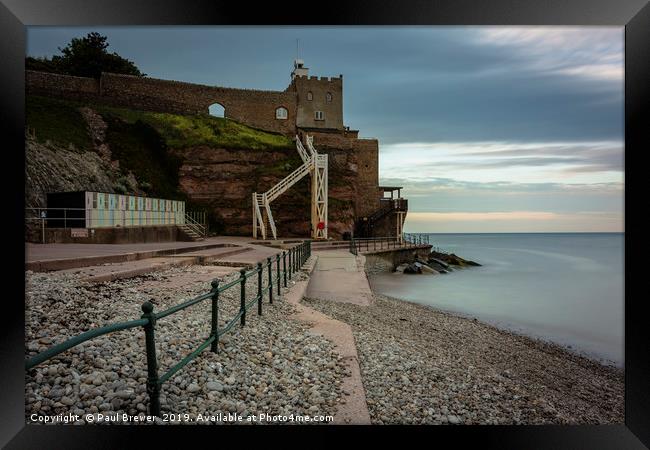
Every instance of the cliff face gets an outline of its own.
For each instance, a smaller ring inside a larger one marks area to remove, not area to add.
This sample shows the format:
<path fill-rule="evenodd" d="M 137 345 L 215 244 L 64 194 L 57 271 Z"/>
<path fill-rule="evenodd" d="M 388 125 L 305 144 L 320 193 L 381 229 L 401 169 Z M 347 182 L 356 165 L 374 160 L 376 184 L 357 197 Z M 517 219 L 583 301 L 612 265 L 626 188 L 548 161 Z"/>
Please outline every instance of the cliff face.
<path fill-rule="evenodd" d="M 205 147 L 205 146 L 173 150 L 183 161 L 179 174 L 180 187 L 194 202 L 206 205 L 214 214 L 218 224 L 224 234 L 239 234 L 246 235 L 252 233 L 252 192 L 263 193 L 288 175 L 302 163 L 295 150 L 255 151 Z M 354 199 L 356 194 L 354 154 L 329 149 L 317 149 L 330 155 L 329 178 L 329 230 L 331 237 L 340 237 L 343 233 L 352 229 L 354 214 Z M 270 205 L 280 236 L 307 236 L 310 232 L 311 178 L 306 176 Z"/>
<path fill-rule="evenodd" d="M 34 135 L 28 141 L 26 201 L 29 206 L 44 206 L 44 193 L 74 190 L 95 190 L 111 192 L 144 194 L 186 200 L 188 211 L 202 209 L 208 210 L 212 230 L 220 234 L 252 235 L 252 208 L 251 193 L 263 193 L 288 175 L 302 163 L 292 141 L 284 136 L 262 132 L 228 120 L 202 116 L 189 116 L 144 112 L 42 98 L 28 98 L 27 128 Z M 355 202 L 359 197 L 358 168 L 362 166 L 355 152 L 317 145 L 318 152 L 329 154 L 329 233 L 331 238 L 338 238 L 353 227 Z M 311 178 L 307 176 L 271 204 L 279 235 L 289 237 L 307 237 L 310 233 Z M 66 121 L 59 119 L 64 113 Z"/>

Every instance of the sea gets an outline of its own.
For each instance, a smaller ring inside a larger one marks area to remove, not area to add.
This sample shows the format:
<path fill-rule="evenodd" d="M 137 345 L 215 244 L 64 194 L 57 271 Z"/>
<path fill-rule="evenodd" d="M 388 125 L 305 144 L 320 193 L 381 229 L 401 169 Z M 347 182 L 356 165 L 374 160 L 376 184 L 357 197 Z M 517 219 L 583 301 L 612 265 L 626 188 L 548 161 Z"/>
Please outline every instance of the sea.
<path fill-rule="evenodd" d="M 441 250 L 480 263 L 482 267 L 470 267 L 439 275 L 387 273 L 368 276 L 373 290 L 381 294 L 418 303 L 466 317 L 475 318 L 497 327 L 561 345 L 568 350 L 617 367 L 624 367 L 624 233 L 537 233 L 489 234 L 444 234 L 428 233 L 430 243 Z"/>

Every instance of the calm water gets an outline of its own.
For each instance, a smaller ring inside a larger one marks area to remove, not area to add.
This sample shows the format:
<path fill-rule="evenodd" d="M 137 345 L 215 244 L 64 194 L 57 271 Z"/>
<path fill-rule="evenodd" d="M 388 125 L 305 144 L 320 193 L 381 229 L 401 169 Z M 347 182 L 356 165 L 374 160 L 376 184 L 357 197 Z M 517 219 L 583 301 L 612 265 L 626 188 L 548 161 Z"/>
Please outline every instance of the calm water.
<path fill-rule="evenodd" d="M 477 318 L 501 328 L 505 328 L 531 336 L 555 342 L 591 357 L 623 366 L 624 306 L 624 235 L 619 233 L 568 234 L 430 234 L 430 242 L 444 250 L 481 263 L 483 267 L 461 269 L 446 275 L 420 275 L 382 274 L 369 277 L 373 288 L 379 293 L 432 306 L 439 309 Z"/>

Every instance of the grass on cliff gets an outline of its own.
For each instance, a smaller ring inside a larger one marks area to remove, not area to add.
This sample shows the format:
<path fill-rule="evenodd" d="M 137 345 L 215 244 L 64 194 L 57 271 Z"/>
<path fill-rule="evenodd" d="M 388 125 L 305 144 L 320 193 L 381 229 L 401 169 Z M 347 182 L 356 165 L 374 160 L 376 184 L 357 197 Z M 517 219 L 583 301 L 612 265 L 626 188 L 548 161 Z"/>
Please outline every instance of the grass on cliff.
<path fill-rule="evenodd" d="M 77 151 L 88 151 L 93 149 L 92 141 L 83 118 L 78 109 L 79 105 L 65 101 L 43 97 L 26 96 L 26 125 L 30 131 L 34 131 L 37 142 L 44 143 L 48 141 L 68 149 L 71 143 Z"/>
<path fill-rule="evenodd" d="M 140 121 L 152 126 L 163 138 L 169 148 L 180 148 L 200 146 L 205 146 L 232 149 L 271 150 L 293 148 L 292 140 L 283 135 L 266 132 L 252 128 L 229 119 L 215 117 L 207 115 L 181 115 L 165 113 L 149 112 L 102 106 L 95 107 L 102 114 L 117 117 L 129 123 Z"/>

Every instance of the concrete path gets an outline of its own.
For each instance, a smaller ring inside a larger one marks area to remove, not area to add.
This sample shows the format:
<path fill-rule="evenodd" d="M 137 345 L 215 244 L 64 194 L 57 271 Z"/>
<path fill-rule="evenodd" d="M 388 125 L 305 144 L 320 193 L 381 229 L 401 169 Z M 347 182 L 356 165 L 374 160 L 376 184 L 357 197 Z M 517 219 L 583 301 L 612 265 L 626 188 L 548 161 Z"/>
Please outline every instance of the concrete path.
<path fill-rule="evenodd" d="M 200 249 L 221 244 L 224 245 L 249 246 L 253 248 L 269 248 L 258 244 L 251 237 L 241 236 L 218 236 L 195 242 L 185 242 L 181 241 L 171 242 L 149 243 L 115 244 L 43 244 L 25 243 L 26 262 L 44 261 L 119 255 L 178 250 L 176 251 L 190 251 L 194 248 Z M 298 243 L 299 239 L 294 241 Z"/>
<path fill-rule="evenodd" d="M 311 324 L 310 332 L 324 337 L 334 343 L 335 349 L 342 357 L 344 363 L 352 374 L 344 379 L 341 387 L 344 394 L 344 401 L 339 404 L 335 415 L 333 424 L 344 424 L 367 425 L 371 423 L 366 399 L 365 390 L 363 386 L 355 341 L 350 325 L 332 318 L 301 303 L 303 296 L 313 281 L 315 260 L 320 261 L 320 252 L 318 257 L 312 256 L 302 270 L 312 272 L 310 280 L 296 282 L 296 286 L 286 294 L 285 299 L 296 307 L 297 312 L 289 318 Z"/>
<path fill-rule="evenodd" d="M 218 238 L 210 238 L 203 241 L 191 242 L 184 242 L 180 241 L 174 242 L 148 243 L 118 244 L 42 244 L 26 243 L 26 262 L 93 257 L 100 256 L 108 256 L 146 252 L 153 252 L 161 250 L 184 249 L 190 249 L 194 247 L 204 247 L 205 245 L 227 243 L 222 239 Z"/>
<path fill-rule="evenodd" d="M 350 303 L 361 305 L 368 305 L 372 303 L 373 296 L 364 268 L 364 259 L 363 255 L 354 256 L 346 250 L 318 251 L 318 261 L 310 281 L 306 296 L 312 298 Z"/>

